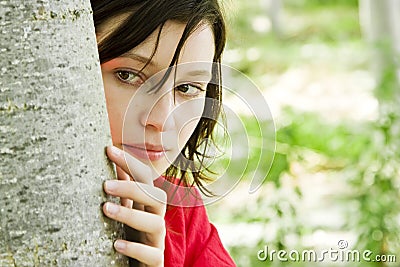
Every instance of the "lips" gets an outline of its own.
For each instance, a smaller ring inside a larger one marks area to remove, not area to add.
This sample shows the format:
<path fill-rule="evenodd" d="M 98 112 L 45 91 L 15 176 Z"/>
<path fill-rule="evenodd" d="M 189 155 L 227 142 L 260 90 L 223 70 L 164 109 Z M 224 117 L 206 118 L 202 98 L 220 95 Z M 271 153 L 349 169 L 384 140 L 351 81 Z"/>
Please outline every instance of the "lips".
<path fill-rule="evenodd" d="M 150 144 L 124 144 L 122 145 L 125 151 L 139 159 L 154 161 L 158 160 L 164 156 L 165 156 L 165 152 L 167 151 L 164 147 Z"/>

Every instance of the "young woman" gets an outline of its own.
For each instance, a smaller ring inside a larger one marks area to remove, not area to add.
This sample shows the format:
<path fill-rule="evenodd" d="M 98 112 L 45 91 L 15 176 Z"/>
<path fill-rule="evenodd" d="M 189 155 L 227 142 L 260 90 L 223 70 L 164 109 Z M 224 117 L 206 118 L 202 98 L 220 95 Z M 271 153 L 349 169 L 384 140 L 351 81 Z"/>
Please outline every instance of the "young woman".
<path fill-rule="evenodd" d="M 117 251 L 131 258 L 131 263 L 135 262 L 147 266 L 236 266 L 222 245 L 216 229 L 208 220 L 205 208 L 197 197 L 198 193 L 182 196 L 182 190 L 166 190 L 165 184 L 181 185 L 186 188 L 196 185 L 203 191 L 208 191 L 202 186 L 206 178 L 203 172 L 204 140 L 210 138 L 221 107 L 220 62 L 225 43 L 225 26 L 217 0 L 92 0 L 96 32 L 113 145 L 107 148 L 107 155 L 116 164 L 118 179 L 106 181 L 104 187 L 105 193 L 121 198 L 121 206 L 108 202 L 103 206 L 104 215 L 127 225 L 127 240 L 116 240 L 114 246 Z M 174 205 L 186 198 L 190 199 L 184 205 Z M 180 201 L 172 202 L 177 197 Z"/>

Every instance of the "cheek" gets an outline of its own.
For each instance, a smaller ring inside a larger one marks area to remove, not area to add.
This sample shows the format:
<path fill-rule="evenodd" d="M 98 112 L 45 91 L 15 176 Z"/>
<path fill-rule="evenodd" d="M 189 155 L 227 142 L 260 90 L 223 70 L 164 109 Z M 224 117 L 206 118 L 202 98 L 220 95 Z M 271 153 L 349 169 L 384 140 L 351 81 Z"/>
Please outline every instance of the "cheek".
<path fill-rule="evenodd" d="M 116 86 L 108 77 L 103 75 L 104 90 L 109 121 L 111 133 L 112 140 L 114 145 L 121 143 L 122 137 L 122 133 L 123 121 L 125 113 L 126 108 L 129 102 L 129 97 L 122 93 L 121 94 L 121 89 Z"/>
<path fill-rule="evenodd" d="M 186 124 L 182 126 L 179 132 L 178 137 L 178 144 L 180 149 L 184 148 L 183 147 L 187 142 L 194 131 L 200 119 L 195 119 L 197 120 L 193 120 Z"/>
<path fill-rule="evenodd" d="M 201 118 L 203 111 L 204 105 L 204 101 L 199 99 L 194 102 L 190 103 L 187 106 L 183 105 L 177 112 L 175 116 L 177 119 L 175 120 L 178 127 L 177 131 L 178 135 L 178 145 L 181 150 L 187 142 L 194 131 L 197 125 Z"/>

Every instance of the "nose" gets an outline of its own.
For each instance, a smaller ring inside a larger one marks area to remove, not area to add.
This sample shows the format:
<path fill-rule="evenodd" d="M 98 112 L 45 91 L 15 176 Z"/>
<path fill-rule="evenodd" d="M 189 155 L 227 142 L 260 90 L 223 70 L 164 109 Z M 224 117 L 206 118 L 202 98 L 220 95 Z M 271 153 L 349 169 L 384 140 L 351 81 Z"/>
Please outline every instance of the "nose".
<path fill-rule="evenodd" d="M 151 102 L 149 110 L 141 117 L 142 125 L 147 128 L 153 128 L 160 132 L 164 132 L 171 129 L 174 125 L 174 121 L 172 117 L 172 112 L 174 108 L 174 90 L 169 90 L 171 91 L 166 92 L 162 95 L 157 94 L 153 95 L 155 97 Z"/>

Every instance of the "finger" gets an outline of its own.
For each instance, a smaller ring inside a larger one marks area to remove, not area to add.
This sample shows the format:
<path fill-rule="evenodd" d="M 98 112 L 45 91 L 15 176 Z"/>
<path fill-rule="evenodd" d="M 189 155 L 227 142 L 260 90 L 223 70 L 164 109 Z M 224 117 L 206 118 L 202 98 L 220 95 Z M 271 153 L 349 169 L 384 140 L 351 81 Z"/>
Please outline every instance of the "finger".
<path fill-rule="evenodd" d="M 146 235 L 149 242 L 156 246 L 162 246 L 165 234 L 165 222 L 164 218 L 158 215 L 151 213 L 143 211 L 132 209 L 127 208 L 111 202 L 107 202 L 103 207 L 103 210 L 106 216 L 110 218 L 125 224 L 136 230 L 149 234 Z"/>
<path fill-rule="evenodd" d="M 147 265 L 156 267 L 163 266 L 164 258 L 164 249 L 157 248 L 153 247 L 140 243 L 128 242 L 124 240 L 117 240 L 114 244 L 115 249 L 120 253 L 132 258 L 136 259 L 143 263 Z"/>
<path fill-rule="evenodd" d="M 118 166 L 116 168 L 118 180 L 122 180 L 129 181 L 131 180 L 131 177 Z M 132 208 L 133 204 L 133 201 L 128 198 L 121 198 L 121 205 L 126 206 L 124 207 Z"/>
<path fill-rule="evenodd" d="M 131 181 L 132 179 L 125 171 L 118 166 L 116 168 L 118 179 L 119 180 Z"/>
<path fill-rule="evenodd" d="M 137 202 L 134 202 L 132 208 L 135 209 L 144 211 L 145 209 L 144 205 Z M 157 212 L 152 212 L 155 213 Z M 151 212 L 150 210 L 149 212 Z"/>
<path fill-rule="evenodd" d="M 109 180 L 104 183 L 104 189 L 106 193 L 117 197 L 126 198 L 131 200 L 137 205 L 143 205 L 146 207 L 146 211 L 163 216 L 165 215 L 166 209 L 166 205 L 167 197 L 166 192 L 159 188 L 136 182 L 112 180 Z"/>
<path fill-rule="evenodd" d="M 124 171 L 132 176 L 135 180 L 142 183 L 153 185 L 153 181 L 160 176 L 148 166 L 139 160 L 135 158 L 129 154 L 118 148 L 114 146 L 108 146 L 107 149 L 107 154 L 110 159 L 111 160 Z"/>

